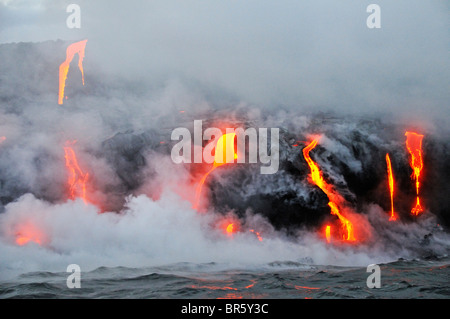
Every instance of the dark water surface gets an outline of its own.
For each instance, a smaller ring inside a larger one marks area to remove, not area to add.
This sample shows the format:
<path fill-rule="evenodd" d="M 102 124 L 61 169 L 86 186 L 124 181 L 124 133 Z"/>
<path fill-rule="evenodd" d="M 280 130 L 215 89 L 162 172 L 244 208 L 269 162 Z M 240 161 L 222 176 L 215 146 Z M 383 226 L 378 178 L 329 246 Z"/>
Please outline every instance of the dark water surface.
<path fill-rule="evenodd" d="M 159 298 L 195 299 L 200 298 L 214 299 L 219 298 L 240 299 L 259 298 L 381 298 L 450 298 L 450 257 L 431 260 L 401 260 L 381 265 L 381 289 L 371 289 L 367 287 L 366 280 L 370 274 L 363 267 L 343 267 L 311 265 L 293 262 L 276 262 L 249 269 L 231 269 L 215 263 L 205 264 L 179 263 L 160 267 L 144 268 L 130 268 L 120 267 L 112 268 L 102 267 L 92 271 L 81 273 L 81 289 L 68 289 L 66 283 L 68 273 L 35 272 L 20 275 L 17 279 L 0 282 L 0 298 Z"/>

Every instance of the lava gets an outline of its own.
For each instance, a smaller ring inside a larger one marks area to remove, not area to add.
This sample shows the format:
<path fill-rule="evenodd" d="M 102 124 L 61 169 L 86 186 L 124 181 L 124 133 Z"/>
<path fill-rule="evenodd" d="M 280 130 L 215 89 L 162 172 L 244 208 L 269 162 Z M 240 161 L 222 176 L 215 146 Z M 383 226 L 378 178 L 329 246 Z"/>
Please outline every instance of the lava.
<path fill-rule="evenodd" d="M 69 196 L 72 200 L 80 196 L 86 204 L 87 203 L 86 194 L 86 185 L 89 175 L 88 173 L 84 173 L 81 169 L 78 163 L 76 155 L 74 151 L 71 147 L 67 146 L 65 148 L 64 146 L 66 165 L 67 169 L 69 173 L 68 183 L 69 189 Z"/>
<path fill-rule="evenodd" d="M 22 246 L 26 244 L 31 241 L 36 243 L 40 245 L 42 244 L 42 243 L 39 238 L 26 236 L 19 234 L 18 234 L 16 239 L 16 243 L 20 246 Z"/>
<path fill-rule="evenodd" d="M 332 214 L 337 216 L 339 219 L 342 225 L 346 230 L 347 234 L 347 236 L 343 235 L 343 240 L 350 241 L 355 241 L 356 239 L 354 236 L 353 224 L 346 218 L 341 214 L 338 207 L 335 203 L 330 201 L 328 204 L 330 206 Z"/>
<path fill-rule="evenodd" d="M 44 237 L 42 232 L 30 223 L 26 223 L 18 227 L 16 234 L 16 236 L 15 241 L 17 245 L 22 246 L 28 244 L 29 242 L 33 242 L 42 245 L 44 241 Z"/>
<path fill-rule="evenodd" d="M 234 225 L 235 224 L 231 223 L 226 227 L 226 231 L 228 235 L 232 235 L 233 234 L 235 230 L 234 229 Z"/>
<path fill-rule="evenodd" d="M 4 142 L 6 139 L 6 137 L 4 136 L 0 136 L 0 143 Z"/>
<path fill-rule="evenodd" d="M 388 178 L 388 182 L 390 194 L 391 204 L 391 210 L 390 221 L 395 221 L 397 218 L 394 212 L 394 181 L 391 162 L 388 152 L 386 155 L 387 170 Z"/>
<path fill-rule="evenodd" d="M 330 225 L 326 225 L 325 232 L 325 236 L 328 243 L 332 242 L 331 241 L 331 227 Z"/>
<path fill-rule="evenodd" d="M 62 105 L 63 104 L 65 85 L 70 64 L 76 54 L 78 54 L 79 58 L 78 62 L 78 66 L 81 72 L 82 78 L 82 83 L 84 86 L 84 78 L 83 61 L 85 54 L 85 48 L 87 40 L 82 41 L 78 42 L 69 45 L 66 51 L 66 60 L 60 65 L 59 70 L 59 91 L 58 104 Z"/>
<path fill-rule="evenodd" d="M 194 209 L 197 209 L 199 204 L 202 188 L 208 175 L 217 168 L 225 164 L 232 163 L 237 159 L 237 154 L 236 149 L 234 144 L 236 135 L 235 133 L 229 133 L 221 136 L 218 140 L 215 147 L 214 160 L 213 167 L 203 176 L 198 185 L 196 189 L 196 193 L 194 205 Z"/>
<path fill-rule="evenodd" d="M 262 242 L 263 241 L 262 237 L 259 232 L 258 232 L 253 229 L 248 230 L 253 233 L 257 236 L 258 240 Z"/>
<path fill-rule="evenodd" d="M 303 149 L 303 155 L 310 168 L 311 172 L 311 176 L 312 182 L 318 186 L 328 197 L 329 201 L 328 205 L 330 206 L 331 210 L 331 214 L 336 215 L 339 219 L 343 228 L 345 229 L 347 234 L 343 235 L 343 239 L 347 241 L 355 241 L 353 225 L 347 218 L 343 216 L 339 210 L 337 203 L 341 203 L 345 201 L 341 196 L 334 191 L 333 187 L 324 180 L 321 172 L 319 168 L 309 155 L 309 152 L 316 147 L 319 140 L 315 139 L 308 145 Z"/>
<path fill-rule="evenodd" d="M 416 216 L 420 214 L 423 210 L 423 209 L 420 203 L 419 192 L 420 183 L 419 180 L 421 172 L 423 168 L 422 149 L 422 141 L 424 136 L 416 133 L 406 131 L 405 135 L 407 138 L 406 142 L 406 146 L 411 156 L 410 165 L 413 170 L 412 178 L 415 178 L 416 182 L 416 205 L 412 208 L 411 213 Z"/>

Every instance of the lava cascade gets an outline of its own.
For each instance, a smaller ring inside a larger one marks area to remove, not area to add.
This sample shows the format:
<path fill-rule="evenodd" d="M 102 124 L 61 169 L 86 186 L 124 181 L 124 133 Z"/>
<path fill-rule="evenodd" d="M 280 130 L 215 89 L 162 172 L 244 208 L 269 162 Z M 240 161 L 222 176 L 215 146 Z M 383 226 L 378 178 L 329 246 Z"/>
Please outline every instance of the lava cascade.
<path fill-rule="evenodd" d="M 309 155 L 310 151 L 316 147 L 319 140 L 315 139 L 308 145 L 303 149 L 303 153 L 304 157 L 310 168 L 311 172 L 311 178 L 312 182 L 316 185 L 328 196 L 329 202 L 328 204 L 331 209 L 331 214 L 336 215 L 339 219 L 343 228 L 345 229 L 347 234 L 342 237 L 346 241 L 356 241 L 354 234 L 353 224 L 345 217 L 341 213 L 338 206 L 338 203 L 342 203 L 344 201 L 342 197 L 334 191 L 333 187 L 324 180 L 321 172 L 319 168 Z"/>
<path fill-rule="evenodd" d="M 237 159 L 237 155 L 234 143 L 236 135 L 235 133 L 228 133 L 221 136 L 218 140 L 215 147 L 214 160 L 213 166 L 202 178 L 199 182 L 196 191 L 194 206 L 193 205 L 194 209 L 198 209 L 202 188 L 209 174 L 217 168 L 225 164 L 234 163 L 234 160 Z"/>
<path fill-rule="evenodd" d="M 392 167 L 390 158 L 388 152 L 386 155 L 387 170 L 388 178 L 388 183 L 390 196 L 391 204 L 391 210 L 390 221 L 395 221 L 397 218 L 394 212 L 394 181 Z"/>
<path fill-rule="evenodd" d="M 78 66 L 82 76 L 82 83 L 84 86 L 84 78 L 83 61 L 85 54 L 85 50 L 87 39 L 82 41 L 78 42 L 69 45 L 66 51 L 66 60 L 60 65 L 59 70 L 59 89 L 58 104 L 62 105 L 64 97 L 65 85 L 70 65 L 71 62 L 76 54 L 78 54 L 79 58 L 78 62 Z"/>
<path fill-rule="evenodd" d="M 86 204 L 87 203 L 86 192 L 86 184 L 89 177 L 89 173 L 84 173 L 80 167 L 74 150 L 69 146 L 64 147 L 65 155 L 66 166 L 69 174 L 68 180 L 69 192 L 69 196 L 72 200 L 80 196 Z"/>
<path fill-rule="evenodd" d="M 416 205 L 412 208 L 411 213 L 416 216 L 420 214 L 423 210 L 423 209 L 420 203 L 419 193 L 420 183 L 419 179 L 423 168 L 422 147 L 422 141 L 424 136 L 413 132 L 406 132 L 405 135 L 407 138 L 406 142 L 406 146 L 411 156 L 410 161 L 410 165 L 413 170 L 412 178 L 415 178 L 416 184 Z"/>

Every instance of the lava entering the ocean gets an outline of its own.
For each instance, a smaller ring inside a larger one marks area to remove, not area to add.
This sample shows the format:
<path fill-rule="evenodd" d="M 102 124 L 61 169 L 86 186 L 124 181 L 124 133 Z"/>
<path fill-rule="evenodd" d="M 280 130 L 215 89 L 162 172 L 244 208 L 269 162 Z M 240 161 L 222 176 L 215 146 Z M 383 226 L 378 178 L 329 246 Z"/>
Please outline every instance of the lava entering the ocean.
<path fill-rule="evenodd" d="M 386 155 L 387 170 L 388 178 L 388 183 L 390 194 L 391 206 L 391 210 L 390 221 L 394 221 L 398 219 L 397 218 L 394 212 L 394 181 L 392 167 L 390 158 L 388 152 Z"/>
<path fill-rule="evenodd" d="M 303 149 L 303 153 L 304 157 L 310 168 L 311 172 L 311 181 L 315 184 L 328 196 L 329 202 L 328 204 L 331 209 L 331 214 L 336 215 L 339 219 L 343 228 L 345 229 L 347 234 L 343 235 L 343 239 L 347 241 L 356 241 L 354 234 L 353 225 L 347 218 L 343 216 L 339 210 L 337 203 L 341 203 L 344 201 L 342 197 L 334 191 L 333 187 L 327 183 L 325 181 L 319 168 L 314 161 L 310 158 L 309 152 L 316 147 L 319 140 L 315 139 L 308 145 Z"/>
<path fill-rule="evenodd" d="M 328 243 L 332 242 L 331 241 L 331 227 L 330 225 L 326 225 L 325 232 L 325 236 Z"/>
<path fill-rule="evenodd" d="M 67 76 L 69 70 L 70 64 L 76 54 L 78 54 L 79 58 L 78 62 L 78 66 L 81 72 L 82 78 L 82 83 L 84 86 L 84 78 L 83 61 L 85 54 L 85 48 L 87 40 L 82 41 L 78 42 L 69 45 L 66 51 L 66 60 L 60 65 L 59 70 L 59 89 L 58 104 L 62 105 L 63 103 L 65 87 Z"/>
<path fill-rule="evenodd" d="M 253 229 L 248 230 L 253 233 L 257 236 L 258 240 L 262 242 L 263 240 L 263 239 L 259 232 L 258 232 Z"/>
<path fill-rule="evenodd" d="M 423 168 L 422 147 L 422 141 L 424 136 L 413 132 L 406 132 L 405 135 L 407 138 L 406 142 L 406 146 L 411 156 L 410 165 L 413 170 L 412 178 L 415 178 L 416 182 L 416 205 L 412 208 L 411 213 L 416 216 L 420 214 L 423 210 L 423 209 L 420 203 L 419 192 L 420 184 L 419 180 L 421 172 Z"/>
<path fill-rule="evenodd" d="M 218 140 L 215 147 L 214 160 L 213 167 L 203 176 L 198 185 L 196 189 L 196 193 L 194 205 L 194 209 L 198 209 L 202 188 L 208 175 L 217 168 L 225 164 L 232 163 L 237 159 L 237 154 L 235 146 L 236 133 L 228 133 L 221 136 Z"/>
<path fill-rule="evenodd" d="M 69 196 L 72 200 L 80 196 L 86 204 L 87 203 L 86 194 L 86 185 L 89 175 L 88 173 L 84 173 L 79 166 L 78 161 L 74 150 L 69 146 L 64 147 L 66 164 L 69 174 L 68 182 L 69 190 Z"/>
<path fill-rule="evenodd" d="M 16 245 L 23 246 L 31 242 L 38 243 L 36 244 L 42 245 L 44 242 L 44 236 L 42 232 L 32 224 L 30 223 L 25 223 L 21 225 L 17 229 L 16 233 L 15 238 Z"/>
<path fill-rule="evenodd" d="M 233 223 L 229 224 L 226 228 L 226 231 L 228 235 L 232 235 L 235 231 L 234 228 L 234 224 Z"/>

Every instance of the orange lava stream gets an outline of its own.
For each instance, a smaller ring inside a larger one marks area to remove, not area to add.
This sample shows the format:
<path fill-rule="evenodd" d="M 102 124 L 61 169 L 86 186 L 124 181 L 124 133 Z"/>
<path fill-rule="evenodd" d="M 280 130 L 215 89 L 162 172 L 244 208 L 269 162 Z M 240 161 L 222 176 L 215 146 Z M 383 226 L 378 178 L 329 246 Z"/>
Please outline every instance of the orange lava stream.
<path fill-rule="evenodd" d="M 332 242 L 331 241 L 331 226 L 329 225 L 327 225 L 325 229 L 325 234 L 327 242 L 328 243 Z"/>
<path fill-rule="evenodd" d="M 89 175 L 88 173 L 84 173 L 79 166 L 75 153 L 71 147 L 66 146 L 65 148 L 64 146 L 66 164 L 69 174 L 68 183 L 69 189 L 70 199 L 74 199 L 80 196 L 87 205 L 86 192 L 86 183 L 88 179 Z"/>
<path fill-rule="evenodd" d="M 228 235 L 232 235 L 234 232 L 234 224 L 232 223 L 230 224 L 226 227 L 226 231 Z"/>
<path fill-rule="evenodd" d="M 248 230 L 253 233 L 257 236 L 258 240 L 262 242 L 263 240 L 263 239 L 259 232 L 257 232 L 253 229 Z"/>
<path fill-rule="evenodd" d="M 196 193 L 193 208 L 198 210 L 202 188 L 205 182 L 208 175 L 214 170 L 218 167 L 229 163 L 233 163 L 236 158 L 237 160 L 237 154 L 235 148 L 234 142 L 236 135 L 235 133 L 229 133 L 221 136 L 218 140 L 215 147 L 214 161 L 213 166 L 202 178 L 199 182 L 196 188 Z"/>
<path fill-rule="evenodd" d="M 353 224 L 346 218 L 340 213 L 337 202 L 343 202 L 342 197 L 338 194 L 336 194 L 332 186 L 326 183 L 319 168 L 309 155 L 309 152 L 316 147 L 319 140 L 315 139 L 308 145 L 303 149 L 303 155 L 310 168 L 311 172 L 311 176 L 312 182 L 318 186 L 329 198 L 329 205 L 331 209 L 331 214 L 336 215 L 339 219 L 344 229 L 346 229 L 347 234 L 343 239 L 347 241 L 355 241 L 356 239 L 354 235 Z"/>
<path fill-rule="evenodd" d="M 389 221 L 393 221 L 397 220 L 397 218 L 394 212 L 394 181 L 391 162 L 388 152 L 386 155 L 387 170 L 388 178 L 388 182 L 390 194 L 391 204 L 391 213 Z"/>
<path fill-rule="evenodd" d="M 85 48 L 87 40 L 82 41 L 78 42 L 69 45 L 66 51 L 66 60 L 60 65 L 59 70 L 59 89 L 58 104 L 62 105 L 63 104 L 65 85 L 71 61 L 73 60 L 74 56 L 78 53 L 79 58 L 78 62 L 78 66 L 81 72 L 82 76 L 82 83 L 84 86 L 84 78 L 83 61 L 85 54 Z"/>
<path fill-rule="evenodd" d="M 207 177 L 211 172 L 217 168 L 216 166 L 213 166 L 202 178 L 196 188 L 195 202 L 194 203 L 193 207 L 194 209 L 198 209 L 198 207 L 202 190 L 202 188 L 205 182 Z"/>
<path fill-rule="evenodd" d="M 407 138 L 406 142 L 406 146 L 411 156 L 410 165 L 413 170 L 412 178 L 416 178 L 416 205 L 412 208 L 411 213 L 416 216 L 420 214 L 423 210 L 423 209 L 420 203 L 419 192 L 420 183 L 419 180 L 421 172 L 423 168 L 422 149 L 422 141 L 424 136 L 413 132 L 406 132 L 405 135 Z"/>

